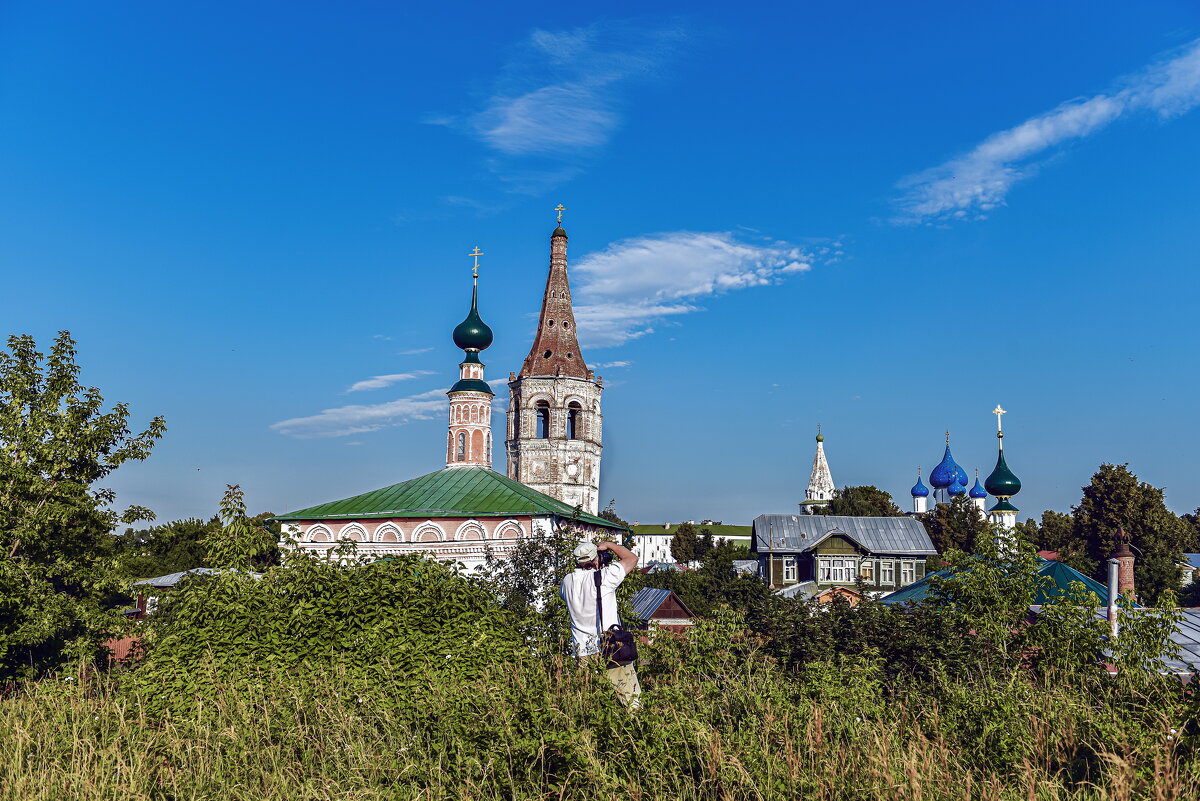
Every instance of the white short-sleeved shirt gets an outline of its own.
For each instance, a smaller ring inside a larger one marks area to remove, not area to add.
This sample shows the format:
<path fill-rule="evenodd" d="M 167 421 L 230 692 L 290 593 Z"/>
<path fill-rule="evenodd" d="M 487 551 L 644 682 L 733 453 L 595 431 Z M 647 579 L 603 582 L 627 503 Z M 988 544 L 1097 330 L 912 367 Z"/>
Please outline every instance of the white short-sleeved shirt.
<path fill-rule="evenodd" d="M 596 590 L 593 575 L 596 571 L 577 568 L 563 578 L 560 593 L 567 605 L 571 619 L 571 628 L 577 655 L 584 656 L 597 653 L 599 649 L 600 622 L 597 618 Z M 602 577 L 600 591 L 604 629 L 620 622 L 615 591 L 626 575 L 624 566 L 615 561 L 600 570 Z"/>

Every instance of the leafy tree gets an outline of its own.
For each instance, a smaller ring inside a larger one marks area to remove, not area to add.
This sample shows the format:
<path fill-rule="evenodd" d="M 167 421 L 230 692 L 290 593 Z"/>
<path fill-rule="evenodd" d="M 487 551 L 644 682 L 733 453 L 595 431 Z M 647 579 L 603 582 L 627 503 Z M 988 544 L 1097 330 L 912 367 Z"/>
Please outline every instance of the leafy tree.
<path fill-rule="evenodd" d="M 244 570 L 251 570 L 268 558 L 276 548 L 277 536 L 269 528 L 247 517 L 244 494 L 239 485 L 227 485 L 227 489 L 221 500 L 219 515 L 221 526 L 208 528 L 204 542 L 208 565 Z"/>
<path fill-rule="evenodd" d="M 979 510 L 963 495 L 951 499 L 949 503 L 937 503 L 932 510 L 919 517 L 936 549 L 942 555 L 954 550 L 971 553 L 982 548 L 993 547 L 991 527 Z"/>
<path fill-rule="evenodd" d="M 1058 560 L 1086 574 L 1090 574 L 1094 570 L 1094 566 L 1087 555 L 1087 543 L 1076 535 L 1074 520 L 1071 515 L 1050 510 L 1043 512 L 1040 522 L 1032 520 L 1025 521 L 1030 527 L 1022 531 L 1027 540 L 1042 550 L 1056 551 L 1059 555 Z"/>
<path fill-rule="evenodd" d="M 705 559 L 708 555 L 716 546 L 713 533 L 710 528 L 703 528 L 700 532 L 696 552 L 697 558 L 701 560 Z"/>
<path fill-rule="evenodd" d="M 1135 572 L 1137 594 L 1153 605 L 1165 591 L 1179 589 L 1180 575 L 1176 563 L 1182 559 L 1183 547 L 1188 537 L 1187 525 L 1166 508 L 1162 490 L 1140 481 L 1129 469 L 1128 464 L 1116 465 L 1103 463 L 1083 491 L 1081 503 L 1073 509 L 1073 538 L 1086 546 L 1086 552 L 1080 556 L 1080 564 L 1089 569 L 1084 571 L 1100 580 L 1104 579 L 1105 563 L 1115 549 L 1117 531 L 1122 528 L 1128 533 L 1137 559 Z"/>
<path fill-rule="evenodd" d="M 671 540 L 671 555 L 677 562 L 685 564 L 698 560 L 700 544 L 698 534 L 694 525 L 688 521 L 680 524 Z"/>
<path fill-rule="evenodd" d="M 817 507 L 818 513 L 830 515 L 878 517 L 903 517 L 903 512 L 894 502 L 890 494 L 871 485 L 865 486 L 849 486 L 834 491 L 834 496 L 826 507 Z"/>
<path fill-rule="evenodd" d="M 1193 513 L 1181 515 L 1181 519 L 1185 526 L 1185 540 L 1183 544 L 1185 553 L 1200 553 L 1200 508 L 1197 508 Z"/>
<path fill-rule="evenodd" d="M 220 525 L 218 517 L 207 521 L 195 518 L 174 521 L 147 529 L 129 529 L 117 539 L 117 556 L 121 573 L 126 576 L 139 579 L 165 575 L 207 565 L 205 541 L 211 529 Z"/>
<path fill-rule="evenodd" d="M 110 608 L 121 596 L 111 566 L 116 543 L 110 533 L 117 523 L 151 519 L 150 511 L 134 506 L 120 514 L 111 508 L 116 493 L 95 485 L 125 462 L 145 460 L 166 428 L 160 416 L 138 435 L 129 430 L 129 406 L 120 402 L 106 412 L 100 390 L 80 384 L 75 344 L 66 331 L 59 333 L 48 357 L 39 352 L 32 336 L 10 336 L 7 351 L 0 351 L 0 678 L 30 677 L 59 667 L 67 658 L 89 659 L 97 655 L 100 641 L 123 622 Z"/>

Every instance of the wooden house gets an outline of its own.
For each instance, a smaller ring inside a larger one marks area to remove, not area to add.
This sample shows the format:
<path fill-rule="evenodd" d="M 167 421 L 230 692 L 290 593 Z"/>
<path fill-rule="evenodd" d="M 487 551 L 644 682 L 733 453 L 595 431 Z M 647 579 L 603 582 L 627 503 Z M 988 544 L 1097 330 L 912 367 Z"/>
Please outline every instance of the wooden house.
<path fill-rule="evenodd" d="M 857 517 L 795 514 L 791 515 L 766 514 L 754 519 L 751 555 L 759 561 L 761 578 L 774 588 L 785 588 L 806 583 L 805 597 L 814 597 L 832 586 L 853 587 L 861 583 L 865 592 L 884 595 L 924 578 L 927 558 L 938 553 L 920 522 L 910 517 Z"/>
<path fill-rule="evenodd" d="M 639 590 L 630 601 L 636 619 L 635 623 L 646 629 L 652 621 L 659 627 L 678 632 L 684 631 L 693 625 L 693 614 L 673 591 L 647 587 Z"/>

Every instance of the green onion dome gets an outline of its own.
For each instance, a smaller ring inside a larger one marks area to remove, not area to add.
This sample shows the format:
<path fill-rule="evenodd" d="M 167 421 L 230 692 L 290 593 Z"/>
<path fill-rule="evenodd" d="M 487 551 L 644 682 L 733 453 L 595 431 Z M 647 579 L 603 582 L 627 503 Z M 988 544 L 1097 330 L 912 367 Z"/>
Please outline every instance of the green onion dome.
<path fill-rule="evenodd" d="M 468 316 L 453 330 L 453 340 L 456 346 L 466 351 L 481 351 L 489 347 L 493 341 L 493 333 L 489 326 L 481 320 L 477 307 L 477 284 L 473 291 L 471 308 Z"/>
<path fill-rule="evenodd" d="M 552 238 L 560 236 L 565 238 L 567 235 L 566 231 L 559 225 L 552 233 Z"/>
<path fill-rule="evenodd" d="M 1007 465 L 1001 448 L 995 468 L 986 480 L 984 486 L 988 493 L 999 498 L 1011 497 L 1019 492 L 1021 488 L 1021 482 Z"/>

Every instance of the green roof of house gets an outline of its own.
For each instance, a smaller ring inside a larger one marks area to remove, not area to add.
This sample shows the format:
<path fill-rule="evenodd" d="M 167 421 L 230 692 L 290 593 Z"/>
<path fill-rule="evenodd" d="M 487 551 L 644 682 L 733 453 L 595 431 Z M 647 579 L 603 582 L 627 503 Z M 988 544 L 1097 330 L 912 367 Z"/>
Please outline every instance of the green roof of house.
<path fill-rule="evenodd" d="M 517 481 L 483 467 L 459 467 L 445 469 L 343 500 L 334 501 L 277 516 L 274 520 L 307 520 L 353 518 L 501 517 L 554 515 L 563 518 L 572 518 L 576 513 L 574 507 L 537 491 Z M 622 525 L 581 511 L 577 520 L 622 531 Z"/>
<path fill-rule="evenodd" d="M 1101 606 L 1108 604 L 1108 594 L 1107 587 L 1101 583 L 1060 562 L 1044 560 L 1039 557 L 1038 571 L 1040 575 L 1049 577 L 1051 581 L 1049 586 L 1039 588 L 1033 601 L 1036 606 L 1048 603 L 1051 598 L 1068 595 L 1070 582 L 1079 581 L 1089 590 L 1097 595 Z M 914 602 L 924 599 L 930 592 L 930 579 L 934 576 L 947 576 L 950 572 L 949 568 L 930 574 L 914 583 L 887 595 L 881 600 L 888 604 Z"/>
<path fill-rule="evenodd" d="M 750 537 L 752 533 L 752 527 L 748 525 L 732 525 L 718 524 L 704 525 L 696 522 L 695 528 L 698 535 L 705 529 L 711 530 L 715 539 L 734 537 Z M 642 524 L 632 526 L 632 531 L 637 535 L 674 535 L 681 524 L 671 524 L 665 528 L 663 524 Z"/>

